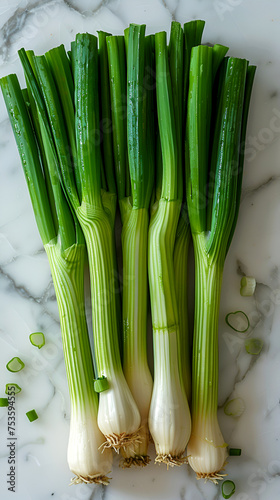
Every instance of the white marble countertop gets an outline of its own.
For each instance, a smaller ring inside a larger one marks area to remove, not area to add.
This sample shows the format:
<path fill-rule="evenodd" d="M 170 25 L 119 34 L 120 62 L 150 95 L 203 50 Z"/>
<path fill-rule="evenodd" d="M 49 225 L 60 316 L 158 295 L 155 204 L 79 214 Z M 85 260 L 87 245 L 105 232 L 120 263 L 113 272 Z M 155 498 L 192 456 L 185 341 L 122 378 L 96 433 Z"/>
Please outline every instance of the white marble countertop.
<path fill-rule="evenodd" d="M 248 130 L 242 202 L 236 232 L 226 263 L 223 285 L 220 318 L 220 358 L 219 419 L 225 440 L 233 447 L 242 447 L 242 457 L 229 457 L 227 474 L 236 484 L 235 500 L 277 500 L 280 496 L 280 233 L 280 7 L 275 0 L 263 2 L 250 0 L 71 0 L 0 0 L 0 76 L 15 72 L 24 80 L 17 55 L 18 48 L 34 49 L 37 55 L 63 42 L 67 47 L 77 32 L 103 30 L 118 34 L 131 22 L 146 23 L 148 32 L 168 30 L 172 19 L 184 22 L 197 18 L 206 19 L 206 26 L 203 42 L 222 43 L 229 46 L 231 55 L 245 57 L 258 66 L 252 99 Z M 16 493 L 7 490 L 7 412 L 0 407 L 0 500 L 18 499 L 23 500 L 141 500 L 213 500 L 222 498 L 219 487 L 196 480 L 195 474 L 183 467 L 166 471 L 165 467 L 152 465 L 140 470 L 121 470 L 115 462 L 110 487 L 68 486 L 71 476 L 65 459 L 69 428 L 69 402 L 56 303 L 47 259 L 37 230 L 14 139 L 1 95 L 0 100 L 0 365 L 0 397 L 4 396 L 6 382 L 17 382 L 24 389 L 16 400 L 16 434 L 17 440 Z M 250 317 L 251 327 L 247 336 L 263 338 L 264 348 L 259 356 L 249 356 L 244 347 L 245 337 L 230 330 L 224 320 L 226 313 L 241 309 Z M 243 272 L 257 279 L 256 294 L 251 298 L 242 298 L 239 293 L 240 276 Z M 245 411 L 240 418 L 225 416 L 223 409 L 224 402 L 235 397 L 241 397 L 245 403 Z M 8 360 L 18 354 L 27 364 L 21 373 L 11 377 L 5 367 Z M 43 350 L 33 349 L 27 337 L 31 331 L 44 331 L 47 341 Z M 25 412 L 35 407 L 41 417 L 31 425 L 27 420 Z"/>

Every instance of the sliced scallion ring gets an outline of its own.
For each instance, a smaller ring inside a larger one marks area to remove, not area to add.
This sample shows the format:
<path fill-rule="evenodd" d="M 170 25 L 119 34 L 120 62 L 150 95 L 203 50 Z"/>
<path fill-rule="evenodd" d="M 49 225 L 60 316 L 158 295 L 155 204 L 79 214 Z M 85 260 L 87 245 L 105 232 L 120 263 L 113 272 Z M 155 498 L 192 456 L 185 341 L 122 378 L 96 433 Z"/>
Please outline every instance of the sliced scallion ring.
<path fill-rule="evenodd" d="M 8 407 L 9 405 L 9 403 L 8 398 L 0 398 L 0 407 Z"/>
<path fill-rule="evenodd" d="M 246 276 L 242 277 L 240 284 L 240 295 L 243 296 L 251 296 L 254 294 L 256 286 L 256 281 L 254 277 L 253 277 Z"/>
<path fill-rule="evenodd" d="M 6 367 L 8 370 L 9 371 L 15 373 L 21 371 L 25 366 L 24 362 L 18 357 L 14 357 L 7 363 Z"/>
<path fill-rule="evenodd" d="M 252 355 L 258 355 L 261 351 L 263 347 L 263 342 L 261 339 L 255 338 L 251 338 L 245 341 L 245 348 L 248 353 Z"/>
<path fill-rule="evenodd" d="M 37 413 L 34 409 L 32 410 L 31 410 L 27 412 L 26 411 L 26 415 L 30 422 L 32 422 L 38 419 L 38 417 Z"/>
<path fill-rule="evenodd" d="M 10 384 L 6 384 L 6 386 L 5 393 L 9 395 L 10 393 L 17 394 L 22 390 L 20 386 L 18 384 L 12 383 L 8 383 Z"/>
<path fill-rule="evenodd" d="M 235 490 L 235 484 L 234 482 L 230 480 L 227 480 L 222 483 L 222 492 L 223 498 L 228 499 L 234 494 Z"/>
<path fill-rule="evenodd" d="M 31 334 L 30 333 L 29 337 L 31 344 L 39 349 L 45 345 L 45 337 L 43 333 L 41 332 L 35 332 Z"/>
<path fill-rule="evenodd" d="M 95 392 L 100 393 L 105 391 L 108 390 L 109 386 L 109 383 L 106 377 L 104 376 L 99 378 L 94 381 L 94 388 Z"/>
<path fill-rule="evenodd" d="M 238 417 L 240 417 L 243 413 L 245 409 L 245 404 L 242 398 L 235 398 L 229 401 L 228 401 L 224 407 L 224 413 L 229 416 Z"/>
<path fill-rule="evenodd" d="M 242 311 L 234 311 L 236 312 L 231 312 L 226 315 L 225 320 L 228 326 L 234 330 L 235 331 L 241 333 L 246 333 L 250 326 L 250 322 L 248 316 Z"/>
<path fill-rule="evenodd" d="M 229 451 L 229 456 L 240 456 L 241 454 L 241 449 L 237 448 L 230 448 Z"/>

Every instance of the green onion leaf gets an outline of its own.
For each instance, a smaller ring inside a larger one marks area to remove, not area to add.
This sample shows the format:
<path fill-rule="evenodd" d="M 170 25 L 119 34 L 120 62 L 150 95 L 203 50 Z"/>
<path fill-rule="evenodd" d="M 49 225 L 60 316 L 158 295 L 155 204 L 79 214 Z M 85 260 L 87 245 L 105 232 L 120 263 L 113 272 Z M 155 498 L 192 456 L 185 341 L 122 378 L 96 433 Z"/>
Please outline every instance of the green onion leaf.
<path fill-rule="evenodd" d="M 240 417 L 243 413 L 245 409 L 245 404 L 242 398 L 236 398 L 229 401 L 228 401 L 224 407 L 224 412 L 227 416 Z"/>
<path fill-rule="evenodd" d="M 246 333 L 250 326 L 250 322 L 248 316 L 242 311 L 235 311 L 237 312 L 232 312 L 227 314 L 225 318 L 227 325 L 235 331 L 241 333 Z"/>
<path fill-rule="evenodd" d="M 34 409 L 29 411 L 26 414 L 26 415 L 30 422 L 32 422 L 38 419 L 38 417 L 37 413 Z"/>
<path fill-rule="evenodd" d="M 245 276 L 243 277 L 242 277 L 240 285 L 240 295 L 243 296 L 251 296 L 254 294 L 256 286 L 256 281 L 254 277 L 251 277 Z"/>
<path fill-rule="evenodd" d="M 43 333 L 41 332 L 36 332 L 29 335 L 29 338 L 32 345 L 38 347 L 38 349 L 41 349 L 45 344 L 45 337 Z"/>
<path fill-rule="evenodd" d="M 234 482 L 230 480 L 227 480 L 222 483 L 222 492 L 223 498 L 228 499 L 234 494 L 235 490 L 235 484 Z"/>
<path fill-rule="evenodd" d="M 109 68 L 111 103 L 113 134 L 113 141 L 114 157 L 118 198 L 121 200 L 130 193 L 130 184 L 128 181 L 128 164 L 127 147 L 126 92 L 126 63 L 125 44 L 123 36 L 109 36 L 106 38 L 107 44 L 107 48 Z"/>
<path fill-rule="evenodd" d="M 6 384 L 6 386 L 5 393 L 9 395 L 12 393 L 17 394 L 22 390 L 20 386 L 15 383 L 8 383 L 10 384 Z"/>
<path fill-rule="evenodd" d="M 263 341 L 260 339 L 255 338 L 251 338 L 251 339 L 246 340 L 245 344 L 245 348 L 248 353 L 252 355 L 258 355 L 261 351 L 263 347 Z"/>
<path fill-rule="evenodd" d="M 24 367 L 25 365 L 23 361 L 18 357 L 14 357 L 7 363 L 6 367 L 8 370 L 8 371 L 16 373 L 17 372 L 21 371 Z"/>
<path fill-rule="evenodd" d="M 9 405 L 9 403 L 8 398 L 0 398 L 0 407 L 8 407 Z"/>

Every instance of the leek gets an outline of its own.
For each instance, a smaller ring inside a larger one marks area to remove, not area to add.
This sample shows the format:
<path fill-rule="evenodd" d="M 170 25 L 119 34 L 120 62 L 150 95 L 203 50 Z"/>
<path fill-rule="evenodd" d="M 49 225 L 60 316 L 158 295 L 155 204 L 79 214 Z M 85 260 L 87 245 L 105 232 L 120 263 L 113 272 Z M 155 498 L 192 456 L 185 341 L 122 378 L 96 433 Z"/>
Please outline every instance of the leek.
<path fill-rule="evenodd" d="M 196 472 L 198 478 L 210 479 L 215 482 L 222 477 L 221 471 L 224 467 L 227 455 L 227 447 L 219 427 L 217 415 L 218 381 L 218 324 L 220 296 L 224 262 L 235 228 L 240 200 L 242 173 L 244 155 L 240 152 L 240 145 L 244 142 L 249 101 L 252 85 L 254 70 L 245 60 L 230 58 L 224 60 L 216 80 L 214 96 L 217 102 L 211 110 L 214 77 L 224 56 L 224 48 L 217 46 L 213 47 L 199 46 L 192 49 L 190 69 L 186 142 L 186 178 L 188 209 L 194 246 L 196 273 L 192 392 L 192 432 L 188 447 L 188 455 L 189 463 Z M 212 126 L 215 131 L 211 137 Z"/>
<path fill-rule="evenodd" d="M 29 94 L 29 103 L 25 102 L 24 94 L 21 90 L 16 75 L 11 75 L 1 79 L 1 86 L 18 147 L 39 232 L 45 249 L 49 259 L 57 300 L 60 319 L 65 363 L 69 389 L 71 408 L 70 431 L 68 447 L 68 463 L 71 470 L 76 476 L 72 482 L 83 482 L 108 483 L 107 475 L 111 468 L 111 454 L 108 449 L 102 455 L 100 447 L 105 440 L 97 425 L 98 398 L 93 389 L 94 373 L 84 307 L 84 286 L 83 281 L 85 253 L 85 243 L 79 224 L 69 209 L 54 166 L 58 159 L 45 107 L 32 68 L 27 78 L 29 92 L 31 85 L 38 102 L 37 107 Z M 34 61 L 30 52 L 28 56 Z M 40 145 L 45 149 L 40 149 Z"/>
<path fill-rule="evenodd" d="M 154 440 L 157 454 L 156 461 L 165 463 L 169 465 L 179 465 L 186 460 L 182 457 L 189 438 L 191 425 L 189 407 L 184 388 L 178 349 L 179 327 L 178 309 L 176 300 L 173 256 L 176 230 L 179 218 L 182 200 L 182 174 L 178 157 L 181 153 L 177 143 L 173 99 L 171 84 L 165 32 L 155 34 L 156 70 L 156 90 L 159 128 L 162 158 L 162 182 L 160 198 L 153 206 L 148 241 L 148 266 L 153 328 L 154 354 L 154 384 L 149 415 L 149 428 Z M 177 50 L 181 51 L 182 37 L 178 39 Z"/>

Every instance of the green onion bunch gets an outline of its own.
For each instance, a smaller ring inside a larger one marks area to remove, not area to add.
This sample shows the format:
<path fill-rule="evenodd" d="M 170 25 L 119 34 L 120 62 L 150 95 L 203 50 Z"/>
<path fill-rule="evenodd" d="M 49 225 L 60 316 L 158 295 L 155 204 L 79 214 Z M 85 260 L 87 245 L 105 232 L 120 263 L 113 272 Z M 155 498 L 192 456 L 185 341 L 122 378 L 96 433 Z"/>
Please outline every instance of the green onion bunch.
<path fill-rule="evenodd" d="M 149 464 L 148 446 L 152 437 L 156 452 L 156 462 L 172 466 L 188 462 L 200 478 L 216 481 L 221 478 L 228 452 L 217 420 L 218 374 L 218 324 L 220 295 L 224 264 L 237 221 L 241 190 L 247 117 L 255 69 L 246 60 L 226 56 L 228 48 L 221 45 L 208 46 L 200 44 L 205 22 L 198 20 L 181 25 L 173 21 L 169 40 L 165 31 L 146 36 L 144 25 L 131 24 L 120 37 L 100 31 L 97 36 L 86 33 L 77 35 L 68 52 L 62 44 L 41 56 L 21 49 L 19 53 L 27 86 L 21 90 L 16 74 L 0 79 L 2 91 L 15 137 L 39 232 L 49 260 L 58 306 L 71 407 L 68 464 L 74 474 L 73 483 L 84 482 L 107 483 L 112 464 L 112 449 L 121 454 L 123 467 Z M 195 258 L 195 303 L 194 326 L 190 324 L 188 313 L 188 252 L 192 239 Z M 85 309 L 84 272 L 86 261 L 89 265 L 93 340 L 95 349 L 91 349 Z M 152 322 L 154 367 L 149 366 L 147 348 L 149 310 Z M 30 336 L 31 343 L 41 349 L 45 342 L 44 334 L 38 332 Z M 117 254 L 116 222 L 121 225 L 121 254 Z M 23 368 L 15 357 L 8 367 L 14 372 Z"/>

